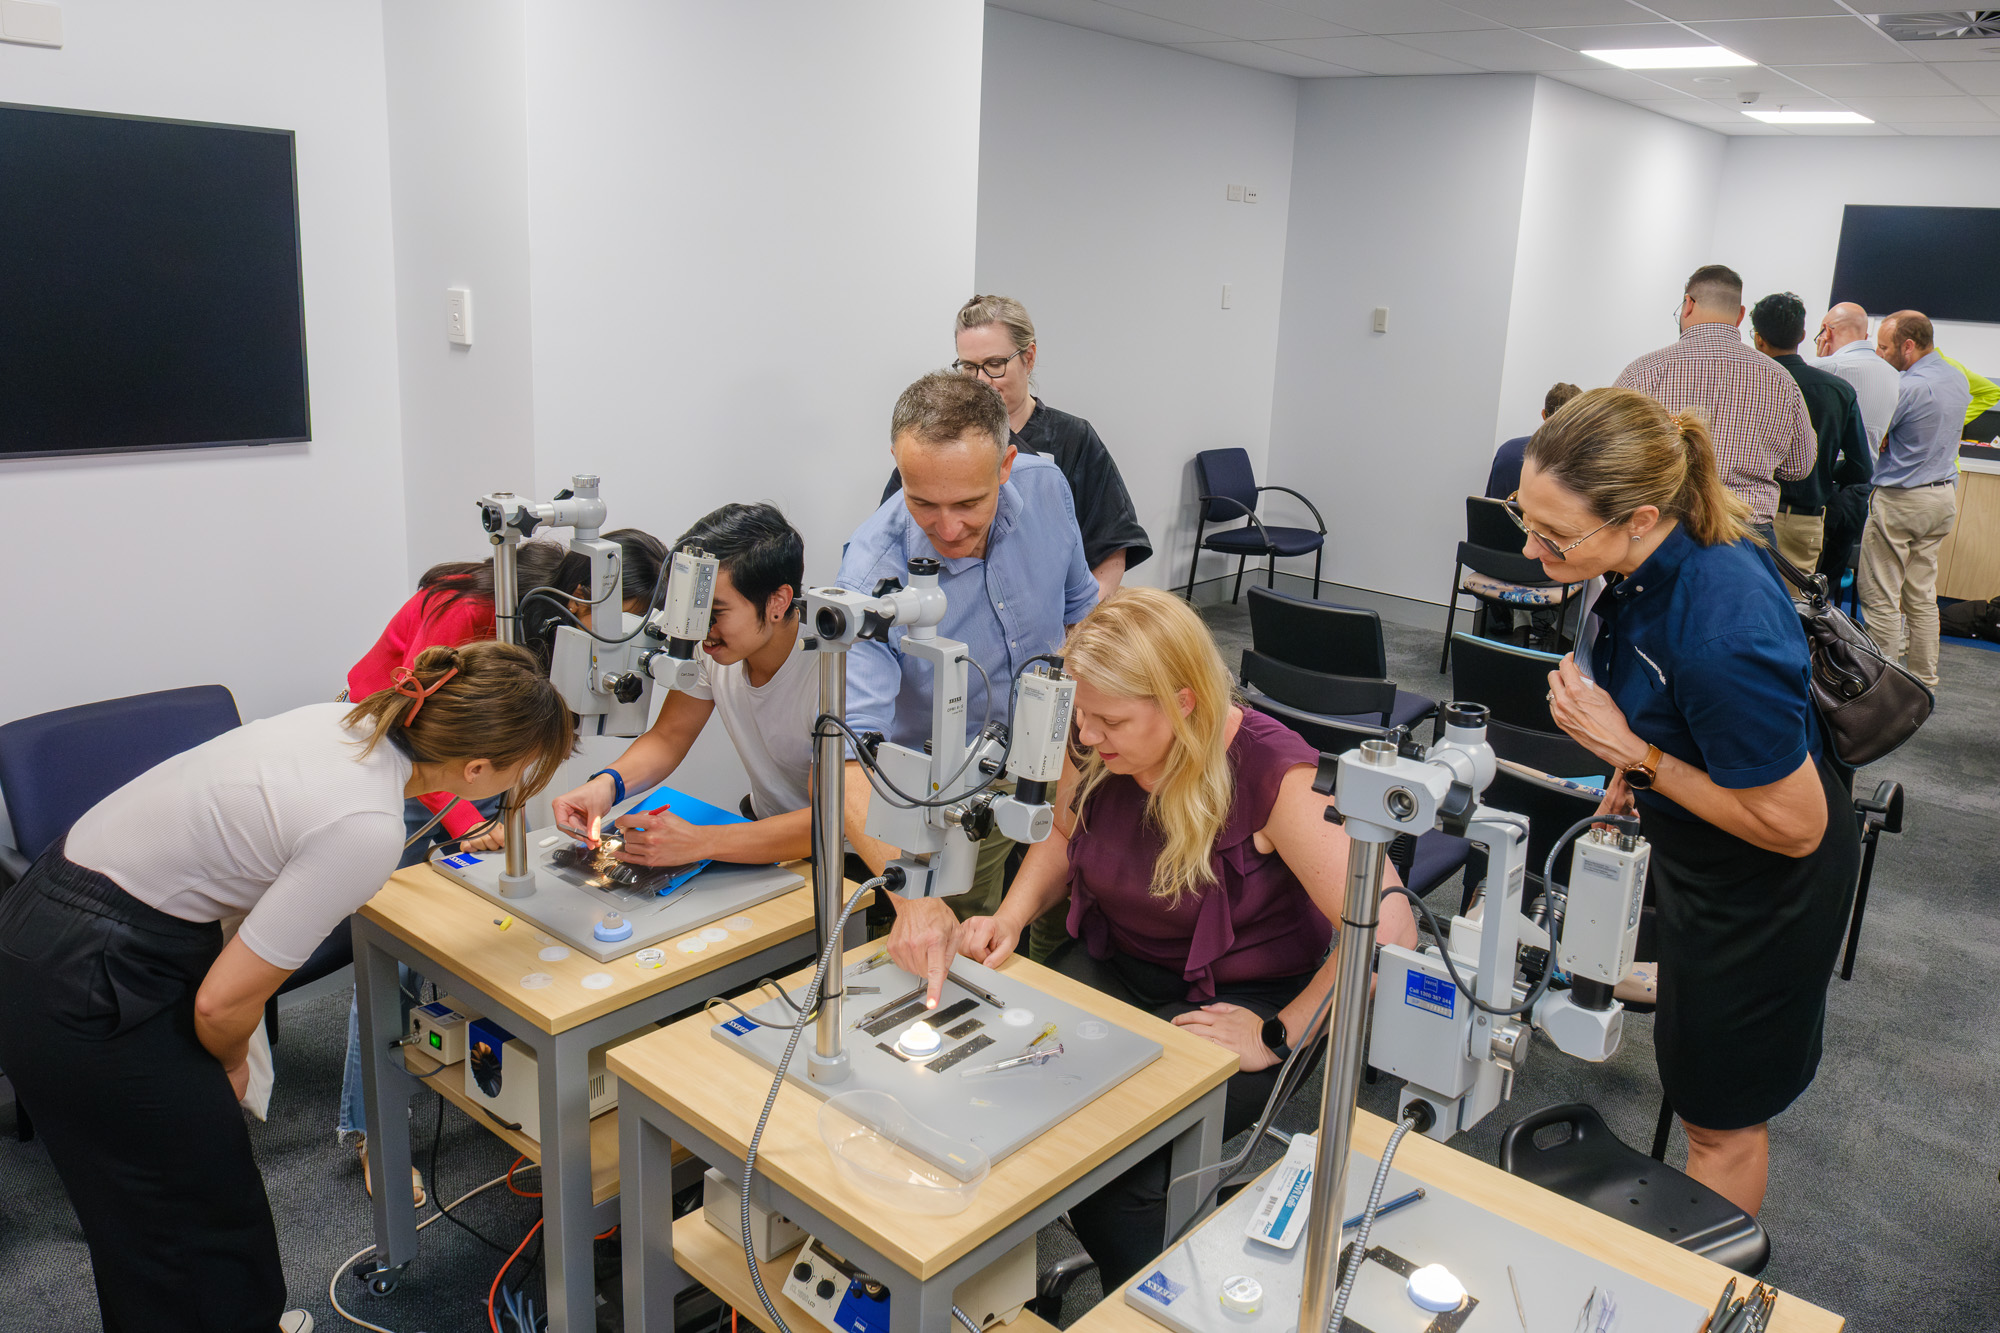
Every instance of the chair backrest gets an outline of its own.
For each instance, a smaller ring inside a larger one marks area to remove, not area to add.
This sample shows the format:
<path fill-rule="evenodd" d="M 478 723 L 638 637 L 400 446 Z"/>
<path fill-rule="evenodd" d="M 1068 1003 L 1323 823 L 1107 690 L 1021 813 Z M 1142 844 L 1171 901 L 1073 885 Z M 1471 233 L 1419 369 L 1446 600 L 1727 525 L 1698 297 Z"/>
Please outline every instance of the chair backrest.
<path fill-rule="evenodd" d="M 1534 768 L 1554 776 L 1574 779 L 1587 776 L 1607 776 L 1609 765 L 1566 734 L 1536 731 L 1489 718 L 1487 738 L 1497 757 Z"/>
<path fill-rule="evenodd" d="M 1539 561 L 1524 554 L 1525 535 L 1508 515 L 1503 501 L 1468 495 L 1466 500 L 1467 540 L 1460 545 L 1458 559 L 1461 564 L 1491 577 L 1527 585 L 1545 585 L 1550 582 Z"/>
<path fill-rule="evenodd" d="M 1341 676 L 1369 679 L 1386 679 L 1386 656 L 1379 614 L 1373 611 L 1339 606 L 1283 591 L 1253 586 L 1249 591 L 1249 613 L 1254 649 L 1265 656 L 1300 667 Z"/>
<path fill-rule="evenodd" d="M 169 690 L 88 704 L 21 719 L 0 726 L 0 795 L 4 795 L 17 848 L 28 858 L 35 858 L 99 800 L 160 763 L 241 724 L 231 693 L 220 684 Z"/>
<path fill-rule="evenodd" d="M 1246 450 L 1238 447 L 1197 452 L 1196 463 L 1201 494 L 1222 497 L 1235 501 L 1251 512 L 1256 510 L 1258 498 L 1251 460 Z M 1203 522 L 1225 522 L 1243 517 L 1243 512 L 1231 506 L 1212 503 L 1204 506 Z"/>
<path fill-rule="evenodd" d="M 1528 875 L 1540 881 L 1549 852 L 1560 836 L 1579 820 L 1595 814 L 1600 798 L 1499 768 L 1481 800 L 1492 809 L 1520 815 L 1529 821 L 1530 832 L 1526 853 Z M 1574 843 L 1557 859 L 1556 872 L 1559 881 L 1567 884 Z"/>
<path fill-rule="evenodd" d="M 1502 644 L 1460 632 L 1452 635 L 1451 662 L 1454 699 L 1486 705 L 1493 719 L 1539 732 L 1559 733 L 1548 706 L 1549 683 L 1546 676 L 1560 664 L 1560 658 L 1553 654 Z"/>
<path fill-rule="evenodd" d="M 1313 671 L 1271 658 L 1254 650 L 1245 650 L 1242 663 L 1242 682 L 1286 707 L 1306 713 L 1338 716 L 1369 715 L 1386 725 L 1395 703 L 1395 685 L 1387 680 L 1367 680 Z"/>
<path fill-rule="evenodd" d="M 1266 695 L 1252 694 L 1246 699 L 1247 705 L 1278 721 L 1324 754 L 1341 754 L 1354 749 L 1364 740 L 1385 738 L 1386 729 L 1340 719 L 1314 715 L 1281 704 Z"/>

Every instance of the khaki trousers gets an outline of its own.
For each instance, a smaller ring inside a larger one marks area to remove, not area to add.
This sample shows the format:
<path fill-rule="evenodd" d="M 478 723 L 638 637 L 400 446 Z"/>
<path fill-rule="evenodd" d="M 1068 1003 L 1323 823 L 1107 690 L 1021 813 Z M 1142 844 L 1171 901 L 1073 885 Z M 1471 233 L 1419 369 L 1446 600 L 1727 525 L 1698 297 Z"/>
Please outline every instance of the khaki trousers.
<path fill-rule="evenodd" d="M 1825 514 L 1807 515 L 1786 513 L 1781 510 L 1775 514 L 1773 522 L 1777 553 L 1784 559 L 1807 574 L 1813 573 L 1817 567 L 1824 541 Z"/>
<path fill-rule="evenodd" d="M 1892 660 L 1907 650 L 1907 668 L 1929 687 L 1938 684 L 1939 616 L 1936 600 L 1939 548 L 1955 522 L 1956 502 L 1954 485 L 1916 488 L 1876 487 L 1860 549 L 1857 590 L 1871 640 Z"/>

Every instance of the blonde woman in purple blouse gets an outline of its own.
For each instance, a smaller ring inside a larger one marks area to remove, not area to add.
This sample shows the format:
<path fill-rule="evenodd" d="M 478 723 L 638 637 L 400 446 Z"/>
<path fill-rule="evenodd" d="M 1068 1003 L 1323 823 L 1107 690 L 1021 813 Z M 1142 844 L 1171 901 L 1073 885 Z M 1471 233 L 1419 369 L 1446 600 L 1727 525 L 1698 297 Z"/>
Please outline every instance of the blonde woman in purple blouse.
<path fill-rule="evenodd" d="M 1075 626 L 1066 649 L 1066 670 L 1076 678 L 1076 763 L 1064 769 L 1054 834 L 1032 847 L 996 914 L 970 918 L 960 929 L 958 951 L 990 967 L 1013 953 L 1027 924 L 1066 901 L 1069 939 L 1049 959 L 1052 967 L 1235 1052 L 1241 1065 L 1227 1087 L 1226 1136 L 1252 1125 L 1274 1085 L 1278 1066 L 1333 983 L 1330 948 L 1343 890 L 1349 839 L 1324 817 L 1328 799 L 1311 792 L 1318 753 L 1282 725 L 1236 703 L 1229 674 L 1205 625 L 1184 601 L 1163 591 L 1122 588 Z M 1142 1163 L 1071 1213 L 1109 1291 L 1159 1251 L 1164 1221 L 1165 1153 Z M 1418 937 L 1408 902 L 1393 895 L 1382 903 L 1381 939 L 1413 947 Z"/>

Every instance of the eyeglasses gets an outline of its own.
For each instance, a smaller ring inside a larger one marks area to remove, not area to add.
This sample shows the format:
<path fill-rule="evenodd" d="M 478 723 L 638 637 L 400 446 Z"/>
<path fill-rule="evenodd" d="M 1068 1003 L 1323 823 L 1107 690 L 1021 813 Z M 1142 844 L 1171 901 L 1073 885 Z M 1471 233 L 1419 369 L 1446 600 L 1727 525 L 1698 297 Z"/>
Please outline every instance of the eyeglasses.
<path fill-rule="evenodd" d="M 1566 546 L 1559 546 L 1549 538 L 1530 527 L 1526 522 L 1518 500 L 1518 490 L 1507 497 L 1504 506 L 1510 518 L 1523 533 L 1539 542 L 1547 553 L 1546 558 L 1566 563 L 1566 555 L 1598 532 L 1622 520 L 1614 519 L 1606 521 Z"/>
<path fill-rule="evenodd" d="M 990 380 L 997 380 L 1005 376 L 1010 362 L 1023 355 L 1029 349 L 1023 348 L 1006 358 L 991 358 L 981 362 L 955 360 L 952 364 L 953 369 L 966 375 L 982 374 Z"/>

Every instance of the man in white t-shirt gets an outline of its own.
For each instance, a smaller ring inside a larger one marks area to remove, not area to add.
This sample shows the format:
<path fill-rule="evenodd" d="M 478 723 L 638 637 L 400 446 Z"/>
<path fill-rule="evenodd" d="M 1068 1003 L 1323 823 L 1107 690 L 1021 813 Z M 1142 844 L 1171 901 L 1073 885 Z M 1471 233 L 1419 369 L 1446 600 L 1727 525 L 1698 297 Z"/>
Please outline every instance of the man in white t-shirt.
<path fill-rule="evenodd" d="M 700 827 L 662 810 L 618 821 L 626 843 L 620 859 L 645 865 L 672 865 L 707 859 L 748 864 L 800 859 L 811 854 L 811 818 L 808 784 L 818 693 L 816 661 L 799 648 L 799 616 L 793 605 L 803 578 L 803 542 L 779 510 L 768 504 L 730 504 L 703 517 L 675 545 L 695 544 L 719 559 L 712 618 L 699 685 L 669 694 L 654 724 L 609 767 L 552 803 L 557 823 L 590 830 L 625 795 L 653 787 L 674 774 L 712 715 L 718 713 L 750 779 L 753 822 Z"/>

